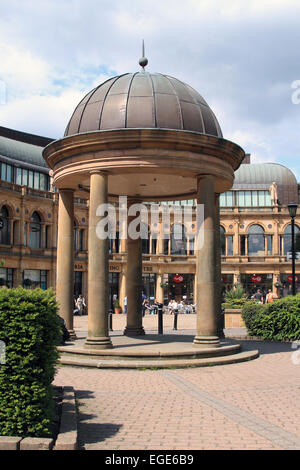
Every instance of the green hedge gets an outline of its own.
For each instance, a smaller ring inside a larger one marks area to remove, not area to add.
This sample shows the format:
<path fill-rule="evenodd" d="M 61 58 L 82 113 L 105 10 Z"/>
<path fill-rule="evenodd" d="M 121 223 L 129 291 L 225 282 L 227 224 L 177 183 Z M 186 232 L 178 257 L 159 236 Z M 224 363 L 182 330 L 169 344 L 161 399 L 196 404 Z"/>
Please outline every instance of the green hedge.
<path fill-rule="evenodd" d="M 0 288 L 0 338 L 5 344 L 6 359 L 4 364 L 0 364 L 0 435 L 43 437 L 51 434 L 51 423 L 53 419 L 54 405 L 51 384 L 54 378 L 58 355 L 56 347 L 61 337 L 61 330 L 57 313 L 57 305 L 53 290 L 44 291 L 40 289 L 28 290 L 21 288 L 13 289 Z"/>
<path fill-rule="evenodd" d="M 242 311 L 242 316 L 248 331 L 249 335 L 261 337 L 267 340 L 275 340 L 277 341 L 288 340 L 292 341 L 300 339 L 300 295 L 295 296 L 288 296 L 268 304 L 258 304 L 247 302 L 245 304 Z"/>

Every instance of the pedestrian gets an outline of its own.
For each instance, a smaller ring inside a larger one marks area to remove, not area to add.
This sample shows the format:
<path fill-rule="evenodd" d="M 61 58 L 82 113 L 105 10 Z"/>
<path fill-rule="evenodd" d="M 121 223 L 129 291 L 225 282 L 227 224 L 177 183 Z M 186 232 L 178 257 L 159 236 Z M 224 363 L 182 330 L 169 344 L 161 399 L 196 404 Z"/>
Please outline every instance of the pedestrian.
<path fill-rule="evenodd" d="M 174 301 L 173 299 L 172 309 L 174 314 L 177 314 L 178 312 L 178 304 L 175 299 Z"/>
<path fill-rule="evenodd" d="M 142 304 L 142 314 L 143 318 L 145 316 L 146 308 L 148 308 L 149 305 L 146 296 L 144 299 L 143 297 Z"/>
<path fill-rule="evenodd" d="M 274 293 L 273 293 L 271 289 L 269 289 L 267 294 L 266 297 L 266 303 L 270 303 L 274 301 L 277 297 L 278 296 Z"/>
<path fill-rule="evenodd" d="M 75 315 L 79 313 L 79 310 L 77 304 L 76 296 L 74 296 L 73 301 L 73 314 Z"/>
<path fill-rule="evenodd" d="M 124 314 L 128 313 L 127 312 L 127 297 L 126 295 L 123 302 L 124 306 Z"/>
<path fill-rule="evenodd" d="M 261 292 L 259 288 L 255 294 L 254 293 L 253 299 L 258 303 L 263 303 L 263 297 Z"/>
<path fill-rule="evenodd" d="M 171 299 L 168 304 L 168 313 L 171 314 L 173 313 L 173 300 Z"/>
<path fill-rule="evenodd" d="M 84 298 L 83 300 L 82 294 L 79 294 L 79 296 L 76 302 L 78 311 L 78 313 L 81 317 L 82 316 L 84 307 L 85 307 Z"/>

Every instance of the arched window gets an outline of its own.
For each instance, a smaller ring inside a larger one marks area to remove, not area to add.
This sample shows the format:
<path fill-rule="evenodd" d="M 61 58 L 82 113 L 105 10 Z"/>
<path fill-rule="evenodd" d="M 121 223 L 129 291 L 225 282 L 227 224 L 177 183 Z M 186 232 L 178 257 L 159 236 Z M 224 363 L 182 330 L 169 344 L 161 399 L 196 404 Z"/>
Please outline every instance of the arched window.
<path fill-rule="evenodd" d="M 285 228 L 284 233 L 284 253 L 285 255 L 292 251 L 292 246 L 291 248 L 292 243 L 291 226 L 292 225 L 289 225 Z M 296 252 L 300 252 L 300 231 L 299 227 L 295 224 L 295 235 L 294 239 L 295 243 L 295 250 Z"/>
<path fill-rule="evenodd" d="M 32 215 L 30 224 L 29 225 L 29 236 L 28 247 L 36 249 L 41 248 L 41 219 L 38 213 L 34 212 Z"/>
<path fill-rule="evenodd" d="M 264 228 L 259 225 L 253 225 L 249 228 L 248 233 L 248 255 L 257 255 L 264 254 L 265 252 L 265 245 Z"/>
<path fill-rule="evenodd" d="M 226 254 L 226 249 L 225 234 L 225 230 L 223 226 L 220 226 L 220 246 L 221 256 L 225 256 Z"/>
<path fill-rule="evenodd" d="M 2 206 L 0 214 L 0 243 L 3 244 L 10 244 L 10 225 L 9 214 L 8 210 L 6 206 Z"/>
<path fill-rule="evenodd" d="M 175 224 L 172 226 L 171 235 L 171 254 L 174 255 L 186 255 L 187 253 L 187 247 L 186 230 L 185 226 L 180 224 Z"/>

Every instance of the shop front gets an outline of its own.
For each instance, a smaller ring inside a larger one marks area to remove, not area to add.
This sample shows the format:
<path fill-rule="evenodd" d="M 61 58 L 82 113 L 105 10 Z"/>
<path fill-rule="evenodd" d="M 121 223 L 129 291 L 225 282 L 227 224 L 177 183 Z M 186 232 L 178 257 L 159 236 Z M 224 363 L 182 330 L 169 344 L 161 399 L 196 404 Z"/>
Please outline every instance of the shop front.
<path fill-rule="evenodd" d="M 280 277 L 280 282 L 281 286 L 280 291 L 280 295 L 283 296 L 292 295 L 292 275 L 290 274 L 281 274 Z M 300 273 L 296 273 L 295 277 L 296 289 L 296 293 L 300 293 Z"/>
<path fill-rule="evenodd" d="M 5 286 L 9 288 L 12 288 L 13 286 L 13 274 L 14 270 L 10 268 L 0 268 L 0 287 Z"/>
<path fill-rule="evenodd" d="M 46 291 L 47 287 L 47 282 L 48 272 L 45 270 L 24 270 L 23 275 L 23 286 L 28 289 L 31 289 L 40 288 Z"/>
<path fill-rule="evenodd" d="M 188 302 L 193 302 L 194 296 L 194 274 L 182 274 L 179 273 L 175 274 L 168 274 L 168 300 L 173 299 L 177 301 L 184 300 Z"/>
<path fill-rule="evenodd" d="M 222 274 L 222 295 L 226 295 L 224 294 L 231 289 L 232 289 L 233 285 L 233 274 Z"/>
<path fill-rule="evenodd" d="M 241 274 L 241 283 L 249 297 L 256 293 L 258 289 L 263 293 L 267 293 L 268 289 L 273 290 L 273 273 L 264 274 L 260 274 L 254 273 L 256 274 Z"/>

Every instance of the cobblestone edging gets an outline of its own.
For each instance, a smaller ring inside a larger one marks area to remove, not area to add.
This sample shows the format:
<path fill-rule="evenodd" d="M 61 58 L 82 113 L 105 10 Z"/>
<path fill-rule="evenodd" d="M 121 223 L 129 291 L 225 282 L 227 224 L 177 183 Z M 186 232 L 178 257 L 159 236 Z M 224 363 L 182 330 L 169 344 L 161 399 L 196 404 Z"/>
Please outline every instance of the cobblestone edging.
<path fill-rule="evenodd" d="M 75 399 L 75 395 L 73 387 L 62 387 L 61 413 L 59 419 L 59 426 L 58 433 L 56 438 L 42 438 L 30 437 L 24 438 L 20 437 L 0 436 L 0 450 L 77 450 L 77 421 Z"/>

